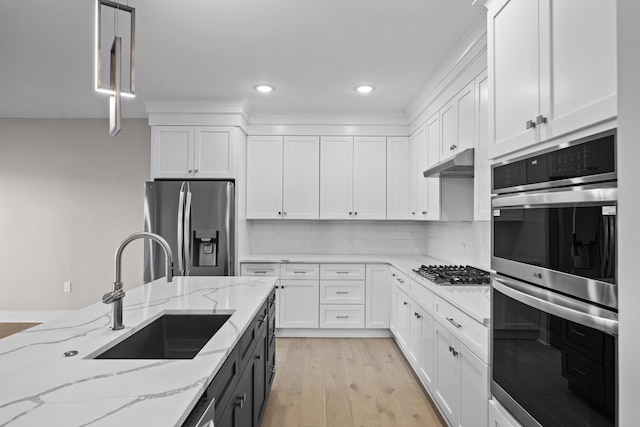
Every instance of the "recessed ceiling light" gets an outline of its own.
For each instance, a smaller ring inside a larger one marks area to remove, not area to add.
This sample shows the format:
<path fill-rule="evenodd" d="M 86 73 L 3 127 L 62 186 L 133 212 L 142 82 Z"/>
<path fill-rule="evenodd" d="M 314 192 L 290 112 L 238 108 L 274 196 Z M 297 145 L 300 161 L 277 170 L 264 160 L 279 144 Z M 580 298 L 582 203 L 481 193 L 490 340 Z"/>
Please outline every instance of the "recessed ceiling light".
<path fill-rule="evenodd" d="M 275 87 L 270 85 L 262 84 L 254 86 L 254 89 L 262 93 L 269 93 L 275 90 Z"/>
<path fill-rule="evenodd" d="M 375 87 L 372 85 L 359 85 L 354 88 L 354 90 L 362 94 L 366 94 L 371 92 L 375 90 Z"/>

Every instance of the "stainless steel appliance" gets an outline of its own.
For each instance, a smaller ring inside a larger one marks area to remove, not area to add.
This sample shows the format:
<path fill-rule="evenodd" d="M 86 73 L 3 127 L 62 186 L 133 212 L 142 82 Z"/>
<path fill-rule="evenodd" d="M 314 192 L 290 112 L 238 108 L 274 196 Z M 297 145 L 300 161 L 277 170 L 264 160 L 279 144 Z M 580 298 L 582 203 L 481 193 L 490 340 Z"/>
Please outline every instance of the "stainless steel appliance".
<path fill-rule="evenodd" d="M 493 166 L 492 277 L 492 395 L 525 426 L 616 426 L 618 316 L 617 307 L 616 243 L 617 186 L 615 164 L 615 131 L 610 131 L 512 161 Z"/>
<path fill-rule="evenodd" d="M 419 268 L 412 271 L 440 286 L 463 285 L 490 285 L 490 273 L 471 266 L 453 265 L 423 265 Z"/>
<path fill-rule="evenodd" d="M 144 230 L 161 235 L 169 244 L 174 255 L 173 272 L 175 276 L 193 275 L 197 276 L 234 275 L 235 250 L 234 237 L 235 222 L 234 217 L 234 183 L 230 181 L 181 181 L 166 180 L 145 183 L 145 219 Z M 165 270 L 164 257 L 151 242 L 145 240 L 145 265 L 144 278 L 145 282 L 151 281 L 163 276 Z"/>

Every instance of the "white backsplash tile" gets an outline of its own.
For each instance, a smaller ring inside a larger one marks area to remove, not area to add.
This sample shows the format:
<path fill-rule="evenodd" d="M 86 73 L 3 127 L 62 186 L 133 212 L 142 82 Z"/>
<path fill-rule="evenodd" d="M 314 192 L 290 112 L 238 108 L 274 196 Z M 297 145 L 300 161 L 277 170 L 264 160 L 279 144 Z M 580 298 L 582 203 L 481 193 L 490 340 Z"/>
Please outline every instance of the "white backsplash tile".
<path fill-rule="evenodd" d="M 422 255 L 439 259 L 446 263 L 465 264 L 472 264 L 485 269 L 490 269 L 490 222 L 422 222 L 400 221 L 318 221 L 274 220 L 254 220 L 248 222 L 251 255 L 270 255 L 274 254 L 291 255 L 307 254 L 330 255 Z"/>

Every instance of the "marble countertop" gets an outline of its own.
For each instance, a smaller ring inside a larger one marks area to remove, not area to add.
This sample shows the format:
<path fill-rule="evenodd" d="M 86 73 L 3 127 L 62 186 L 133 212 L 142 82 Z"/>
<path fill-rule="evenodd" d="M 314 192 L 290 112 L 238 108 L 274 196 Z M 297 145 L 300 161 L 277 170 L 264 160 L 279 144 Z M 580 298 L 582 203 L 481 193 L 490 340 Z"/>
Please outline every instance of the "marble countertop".
<path fill-rule="evenodd" d="M 406 256 L 360 255 L 297 255 L 293 256 L 273 255 L 254 255 L 241 258 L 240 263 L 271 263 L 275 262 L 304 263 L 381 263 L 390 264 L 432 292 L 460 309 L 477 321 L 486 325 L 490 325 L 490 285 L 458 286 L 439 286 L 428 280 L 416 274 L 413 270 L 423 264 L 427 265 L 434 264 L 451 264 L 445 261 L 429 257 L 412 255 Z M 485 269 L 478 265 L 478 268 Z"/>
<path fill-rule="evenodd" d="M 217 277 L 175 277 L 171 284 L 161 279 L 128 291 L 124 299 L 123 331 L 110 331 L 111 307 L 99 302 L 65 316 L 0 340 L 0 426 L 133 426 L 179 426 L 186 418 L 209 382 L 215 375 L 275 285 L 275 278 Z M 192 360 L 99 360 L 91 358 L 165 314 L 186 312 L 232 314 L 224 325 Z M 64 357 L 63 353 L 73 350 L 79 352 L 75 357 Z"/>

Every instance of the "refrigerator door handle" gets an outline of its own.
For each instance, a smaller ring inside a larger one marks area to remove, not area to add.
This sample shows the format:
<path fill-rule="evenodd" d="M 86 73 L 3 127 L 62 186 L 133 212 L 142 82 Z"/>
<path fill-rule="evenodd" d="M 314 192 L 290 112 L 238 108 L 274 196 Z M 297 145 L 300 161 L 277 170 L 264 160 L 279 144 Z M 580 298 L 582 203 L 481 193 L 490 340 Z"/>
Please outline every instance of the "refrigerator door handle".
<path fill-rule="evenodd" d="M 190 259 L 191 237 L 191 201 L 192 195 L 189 184 L 187 183 L 186 195 L 185 200 L 185 215 L 183 227 L 184 232 L 183 233 L 183 245 L 184 255 L 185 271 L 184 275 L 188 277 L 190 270 L 190 266 L 191 262 Z"/>
<path fill-rule="evenodd" d="M 186 182 L 183 182 L 180 191 L 178 206 L 177 238 L 178 250 L 177 252 L 178 256 L 178 268 L 180 272 L 180 275 L 184 275 L 184 262 L 183 258 L 184 254 L 184 238 L 183 234 L 184 228 L 184 220 L 185 186 Z"/>

